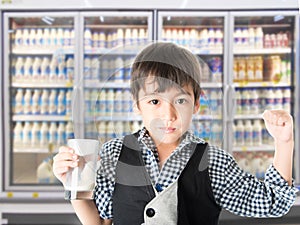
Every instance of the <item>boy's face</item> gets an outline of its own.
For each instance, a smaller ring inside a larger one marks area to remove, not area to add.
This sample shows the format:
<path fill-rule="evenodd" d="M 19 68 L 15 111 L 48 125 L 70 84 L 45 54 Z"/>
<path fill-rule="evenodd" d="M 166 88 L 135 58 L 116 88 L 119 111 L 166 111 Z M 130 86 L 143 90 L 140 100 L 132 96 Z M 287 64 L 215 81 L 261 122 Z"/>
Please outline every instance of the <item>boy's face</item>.
<path fill-rule="evenodd" d="M 164 144 L 171 145 L 175 147 L 178 145 L 181 137 L 190 127 L 192 119 L 192 115 L 198 111 L 199 107 L 199 100 L 195 101 L 193 90 L 191 85 L 181 87 L 175 84 L 163 92 L 157 92 L 157 83 L 151 82 L 151 78 L 146 78 L 145 90 L 141 89 L 139 92 L 139 96 L 138 103 L 135 108 L 137 113 L 139 113 L 142 117 L 144 125 L 157 146 Z"/>

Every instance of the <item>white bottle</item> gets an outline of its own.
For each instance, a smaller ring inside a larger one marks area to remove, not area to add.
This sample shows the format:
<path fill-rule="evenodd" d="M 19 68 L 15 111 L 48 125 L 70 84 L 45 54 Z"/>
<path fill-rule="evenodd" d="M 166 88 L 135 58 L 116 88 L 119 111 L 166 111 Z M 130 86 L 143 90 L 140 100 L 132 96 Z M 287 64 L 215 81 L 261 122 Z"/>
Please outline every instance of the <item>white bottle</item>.
<path fill-rule="evenodd" d="M 250 110 L 252 114 L 259 114 L 260 108 L 259 95 L 257 90 L 255 89 L 251 90 L 250 91 Z"/>
<path fill-rule="evenodd" d="M 37 182 L 40 183 L 49 184 L 51 182 L 52 176 L 52 167 L 50 161 L 49 163 L 49 159 L 44 159 L 40 165 L 38 166 L 36 174 L 37 174 Z"/>
<path fill-rule="evenodd" d="M 237 145 L 242 146 L 244 145 L 244 125 L 242 120 L 239 120 L 237 123 L 235 137 Z"/>
<path fill-rule="evenodd" d="M 48 57 L 44 57 L 42 61 L 41 67 L 40 78 L 42 82 L 43 82 L 49 79 L 50 73 L 50 61 Z"/>
<path fill-rule="evenodd" d="M 74 48 L 75 44 L 75 33 L 74 29 L 71 29 L 70 34 L 70 47 L 73 48 Z"/>
<path fill-rule="evenodd" d="M 49 130 L 47 122 L 42 122 L 42 124 L 40 130 L 40 147 L 46 147 L 48 143 L 49 139 Z"/>
<path fill-rule="evenodd" d="M 139 45 L 142 45 L 147 43 L 147 38 L 145 30 L 146 29 L 140 28 L 138 32 L 138 41 Z"/>
<path fill-rule="evenodd" d="M 248 90 L 249 89 L 246 89 L 242 91 L 242 110 L 243 114 L 247 114 L 246 115 L 251 113 L 250 104 L 250 94 Z"/>
<path fill-rule="evenodd" d="M 30 89 L 26 89 L 23 101 L 23 113 L 26 114 L 31 114 L 32 110 L 31 112 L 31 106 L 32 94 Z"/>
<path fill-rule="evenodd" d="M 71 121 L 68 121 L 66 127 L 65 126 L 66 134 L 66 139 L 72 139 L 76 136 L 74 136 L 74 132 L 73 125 Z"/>
<path fill-rule="evenodd" d="M 124 43 L 127 47 L 131 45 L 132 44 L 131 39 L 132 41 L 131 36 L 131 29 L 130 28 L 126 28 L 125 31 L 125 38 Z"/>
<path fill-rule="evenodd" d="M 50 93 L 49 100 L 49 113 L 50 115 L 54 115 L 57 114 L 57 91 L 54 89 L 52 89 Z"/>
<path fill-rule="evenodd" d="M 102 121 L 98 122 L 97 128 L 98 134 L 98 138 L 100 142 L 101 143 L 103 143 L 107 140 L 106 135 L 106 123 L 105 121 Z"/>
<path fill-rule="evenodd" d="M 30 40 L 29 29 L 25 28 L 24 30 L 23 28 L 23 33 L 22 37 L 23 39 L 22 44 L 23 42 L 23 48 L 27 49 L 28 47 L 29 49 L 30 44 Z"/>
<path fill-rule="evenodd" d="M 122 83 L 124 80 L 124 62 L 121 56 L 120 56 L 115 59 L 115 64 L 114 62 L 115 66 L 114 65 L 115 74 L 114 81 L 118 83 Z"/>
<path fill-rule="evenodd" d="M 250 27 L 248 31 L 249 31 L 248 35 L 249 39 L 248 37 L 248 43 L 249 43 L 248 45 L 250 49 L 256 48 L 255 47 L 255 31 L 253 27 Z"/>
<path fill-rule="evenodd" d="M 252 173 L 253 175 L 260 179 L 263 178 L 264 170 L 264 164 L 262 160 L 259 155 L 257 155 L 253 157 L 251 161 L 251 165 Z"/>
<path fill-rule="evenodd" d="M 29 147 L 31 143 L 31 126 L 30 122 L 26 121 L 22 131 L 23 137 L 23 139 L 22 144 L 23 142 L 23 147 Z"/>
<path fill-rule="evenodd" d="M 36 44 L 38 49 L 39 47 L 39 49 L 43 47 L 44 46 L 43 31 L 41 28 L 38 28 L 36 34 Z"/>
<path fill-rule="evenodd" d="M 69 56 L 71 57 L 68 57 L 66 64 L 66 72 L 67 80 L 69 81 L 73 81 L 74 75 L 74 60 L 73 56 Z"/>
<path fill-rule="evenodd" d="M 84 80 L 90 80 L 91 78 L 91 58 L 90 56 L 86 56 L 84 59 Z"/>
<path fill-rule="evenodd" d="M 64 32 L 62 28 L 58 28 L 57 31 L 57 45 L 60 49 L 61 48 L 64 46 Z"/>
<path fill-rule="evenodd" d="M 98 116 L 105 116 L 106 114 L 106 107 L 107 95 L 107 91 L 104 89 L 102 89 L 99 94 L 99 99 L 97 108 L 98 110 L 97 109 L 98 113 Z"/>
<path fill-rule="evenodd" d="M 208 46 L 208 37 L 209 39 L 208 35 L 208 31 L 206 28 L 202 30 L 201 31 L 199 34 L 200 35 L 199 40 L 200 44 L 199 42 L 199 46 L 201 49 L 209 47 Z"/>
<path fill-rule="evenodd" d="M 100 62 L 98 57 L 96 56 L 97 57 L 93 57 L 91 63 L 91 80 L 98 81 L 100 77 Z"/>
<path fill-rule="evenodd" d="M 65 62 L 64 60 L 60 60 L 60 62 L 58 64 L 58 72 L 57 77 L 59 82 L 62 82 L 66 80 L 65 69 Z"/>
<path fill-rule="evenodd" d="M 122 46 L 123 48 L 124 42 L 124 30 L 122 28 L 118 28 L 120 29 L 117 29 L 117 46 Z"/>
<path fill-rule="evenodd" d="M 262 28 L 263 27 L 257 27 L 255 30 L 255 47 L 258 49 L 263 49 L 263 40 L 264 34 Z"/>
<path fill-rule="evenodd" d="M 261 121 L 259 120 L 254 120 L 253 127 L 253 145 L 258 146 L 262 145 L 262 130 Z"/>
<path fill-rule="evenodd" d="M 234 32 L 234 48 L 237 49 L 241 49 L 242 47 L 242 30 L 240 28 L 236 28 Z"/>
<path fill-rule="evenodd" d="M 99 47 L 100 48 L 106 48 L 107 46 L 106 34 L 102 31 L 99 33 L 99 45 L 98 43 Z"/>
<path fill-rule="evenodd" d="M 66 95 L 64 90 L 60 90 L 58 95 L 57 98 L 57 114 L 60 115 L 65 115 L 66 113 Z"/>
<path fill-rule="evenodd" d="M 66 116 L 71 116 L 72 114 L 72 89 L 68 89 L 70 90 L 67 90 L 66 95 Z"/>
<path fill-rule="evenodd" d="M 65 124 L 64 122 L 60 122 L 57 130 L 57 146 L 60 146 L 66 143 L 66 137 Z"/>
<path fill-rule="evenodd" d="M 31 142 L 31 146 L 34 147 L 38 147 L 40 143 L 40 126 L 39 122 L 34 122 L 32 127 Z"/>
<path fill-rule="evenodd" d="M 283 93 L 281 89 L 279 88 L 277 88 L 274 93 L 274 109 L 282 109 L 283 107 Z"/>
<path fill-rule="evenodd" d="M 37 43 L 36 40 L 36 29 L 32 29 L 34 28 L 30 29 L 29 38 L 29 45 L 34 48 L 35 48 Z"/>
<path fill-rule="evenodd" d="M 23 128 L 22 123 L 19 121 L 18 121 L 15 126 L 13 132 L 13 139 L 14 147 L 18 147 L 22 146 L 23 132 L 22 134 Z"/>
<path fill-rule="evenodd" d="M 56 48 L 58 44 L 57 41 L 57 29 L 55 28 L 51 28 L 50 31 L 50 44 L 51 48 Z"/>
<path fill-rule="evenodd" d="M 114 110 L 114 102 L 115 96 L 114 98 L 115 94 L 114 89 L 110 88 L 110 90 L 109 88 L 107 92 L 106 111 L 106 116 L 111 116 L 113 114 Z"/>
<path fill-rule="evenodd" d="M 63 34 L 63 38 L 64 44 L 63 42 L 63 47 L 67 49 L 71 47 L 71 34 L 70 29 L 64 29 Z"/>
<path fill-rule="evenodd" d="M 241 92 L 243 91 L 238 90 L 236 91 L 235 91 L 236 107 L 236 113 L 240 115 L 240 113 L 241 115 L 243 111 L 242 106 L 242 96 Z"/>
<path fill-rule="evenodd" d="M 211 137 L 212 135 L 212 143 L 216 145 L 220 145 L 222 141 L 222 129 L 219 122 L 215 122 L 212 124 L 211 135 L 212 133 Z"/>
<path fill-rule="evenodd" d="M 31 109 L 31 113 L 35 115 L 41 114 L 40 113 L 40 91 L 39 89 L 35 89 L 33 94 L 32 96 Z"/>
<path fill-rule="evenodd" d="M 268 109 L 274 109 L 275 107 L 275 96 L 273 91 L 270 87 L 265 93 L 265 108 Z"/>
<path fill-rule="evenodd" d="M 50 30 L 49 28 L 45 28 L 43 34 L 43 48 L 47 49 L 48 48 L 51 46 L 51 41 Z"/>
<path fill-rule="evenodd" d="M 131 96 L 131 93 L 129 89 L 125 89 L 123 92 L 122 102 L 122 106 L 123 114 L 127 115 L 129 116 L 132 112 L 133 104 Z"/>
<path fill-rule="evenodd" d="M 242 28 L 242 35 L 241 33 L 242 39 L 242 48 L 249 48 L 249 33 L 248 28 L 244 28 L 243 30 Z"/>
<path fill-rule="evenodd" d="M 115 123 L 115 127 L 114 129 L 115 135 L 117 138 L 121 138 L 123 136 L 124 132 L 124 125 L 123 121 L 118 121 L 116 122 Z"/>
<path fill-rule="evenodd" d="M 98 48 L 99 38 L 99 33 L 97 32 L 93 32 L 92 35 L 92 47 L 93 49 L 97 49 Z"/>
<path fill-rule="evenodd" d="M 51 60 L 49 68 L 50 68 L 50 72 L 49 77 L 50 82 L 56 82 L 57 80 L 57 70 L 58 70 L 57 68 L 58 64 L 57 60 L 55 56 L 53 56 Z"/>
<path fill-rule="evenodd" d="M 106 129 L 107 140 L 108 140 L 112 139 L 116 137 L 115 128 L 115 122 L 111 121 L 110 120 L 107 124 Z"/>
<path fill-rule="evenodd" d="M 30 56 L 26 57 L 26 59 L 24 65 L 24 81 L 27 82 L 31 82 L 32 74 L 32 66 L 33 62 L 32 61 L 32 57 L 28 57 Z"/>
<path fill-rule="evenodd" d="M 291 90 L 289 88 L 285 88 L 283 91 L 283 109 L 287 111 L 287 112 L 291 112 Z"/>
<path fill-rule="evenodd" d="M 114 115 L 117 116 L 121 116 L 123 113 L 123 109 L 122 105 L 123 93 L 121 89 L 117 89 L 115 92 L 114 97 Z"/>
<path fill-rule="evenodd" d="M 223 31 L 222 33 L 221 29 L 216 29 L 215 36 L 215 48 L 220 49 L 222 49 L 223 43 Z"/>
<path fill-rule="evenodd" d="M 57 141 L 57 127 L 56 122 L 51 122 L 49 129 L 49 144 L 51 144 L 56 145 Z"/>
<path fill-rule="evenodd" d="M 247 120 L 245 121 L 244 130 L 244 142 L 246 146 L 252 146 L 253 144 L 253 130 L 251 120 Z"/>
<path fill-rule="evenodd" d="M 84 48 L 88 50 L 92 48 L 92 33 L 90 29 L 85 29 L 84 34 Z"/>
<path fill-rule="evenodd" d="M 17 50 L 22 48 L 23 44 L 23 37 L 22 39 L 23 34 L 22 29 L 16 29 L 15 40 L 15 49 Z"/>
<path fill-rule="evenodd" d="M 15 81 L 18 82 L 22 82 L 24 78 L 24 64 L 23 59 L 22 57 L 18 57 L 15 65 Z"/>
<path fill-rule="evenodd" d="M 208 33 L 208 47 L 212 49 L 216 48 L 215 47 L 215 30 L 213 28 L 209 28 Z"/>
<path fill-rule="evenodd" d="M 14 104 L 14 108 L 13 110 L 15 114 L 22 114 L 23 112 L 23 91 L 22 89 L 18 89 L 16 95 L 15 94 Z"/>
<path fill-rule="evenodd" d="M 44 115 L 49 114 L 49 91 L 46 89 L 44 89 L 42 93 L 42 94 L 40 102 L 40 113 Z"/>
<path fill-rule="evenodd" d="M 41 63 L 42 65 L 41 58 L 39 57 L 35 57 L 32 68 L 32 82 L 40 82 L 41 80 Z"/>

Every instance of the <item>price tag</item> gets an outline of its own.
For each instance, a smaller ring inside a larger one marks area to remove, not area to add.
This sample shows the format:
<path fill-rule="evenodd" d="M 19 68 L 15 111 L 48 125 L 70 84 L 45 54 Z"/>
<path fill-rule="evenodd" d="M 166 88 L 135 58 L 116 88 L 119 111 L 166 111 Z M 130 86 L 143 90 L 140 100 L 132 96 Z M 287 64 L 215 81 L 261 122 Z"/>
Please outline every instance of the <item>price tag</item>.
<path fill-rule="evenodd" d="M 7 192 L 7 198 L 13 198 L 13 192 Z"/>
<path fill-rule="evenodd" d="M 242 151 L 247 151 L 247 147 L 245 146 L 240 147 L 242 148 Z"/>
<path fill-rule="evenodd" d="M 33 192 L 32 194 L 32 198 L 38 198 L 39 197 L 39 193 L 37 192 Z"/>

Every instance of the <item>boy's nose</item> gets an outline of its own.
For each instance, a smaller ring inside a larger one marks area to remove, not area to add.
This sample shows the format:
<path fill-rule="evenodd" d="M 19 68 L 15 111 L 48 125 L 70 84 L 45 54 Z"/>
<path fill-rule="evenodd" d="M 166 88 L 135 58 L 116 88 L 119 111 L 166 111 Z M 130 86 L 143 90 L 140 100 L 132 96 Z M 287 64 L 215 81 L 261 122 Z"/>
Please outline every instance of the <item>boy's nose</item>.
<path fill-rule="evenodd" d="M 176 110 L 172 104 L 167 102 L 165 102 L 164 107 L 162 113 L 163 119 L 164 119 L 168 121 L 174 121 L 176 118 Z"/>

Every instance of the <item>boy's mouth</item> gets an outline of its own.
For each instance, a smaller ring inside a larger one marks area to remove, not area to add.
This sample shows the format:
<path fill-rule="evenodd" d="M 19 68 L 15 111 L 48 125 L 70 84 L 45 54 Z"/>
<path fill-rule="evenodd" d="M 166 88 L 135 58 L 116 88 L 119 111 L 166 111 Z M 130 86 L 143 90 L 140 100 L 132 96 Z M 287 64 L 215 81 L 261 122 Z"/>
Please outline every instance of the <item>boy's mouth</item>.
<path fill-rule="evenodd" d="M 176 128 L 172 127 L 162 127 L 158 129 L 160 129 L 160 130 L 167 134 L 175 132 Z"/>

